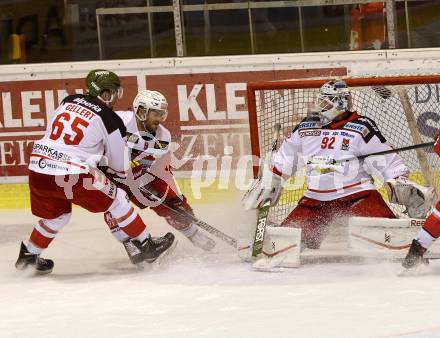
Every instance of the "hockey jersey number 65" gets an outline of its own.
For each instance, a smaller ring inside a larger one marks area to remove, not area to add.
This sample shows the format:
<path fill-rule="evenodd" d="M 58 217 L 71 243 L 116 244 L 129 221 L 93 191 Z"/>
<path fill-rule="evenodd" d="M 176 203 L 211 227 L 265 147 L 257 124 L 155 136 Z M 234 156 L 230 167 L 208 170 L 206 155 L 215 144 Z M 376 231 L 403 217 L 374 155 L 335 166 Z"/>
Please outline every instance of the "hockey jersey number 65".
<path fill-rule="evenodd" d="M 87 173 L 89 166 L 95 167 L 99 163 L 107 166 L 116 173 L 125 173 L 128 169 L 129 158 L 127 154 L 121 154 L 121 149 L 126 149 L 124 141 L 126 129 L 121 119 L 109 108 L 103 104 L 100 100 L 82 95 L 72 95 L 65 98 L 60 107 L 56 110 L 43 138 L 35 143 L 31 155 L 29 169 L 35 172 L 52 175 L 59 175 Z M 104 154 L 105 162 L 101 162 Z"/>

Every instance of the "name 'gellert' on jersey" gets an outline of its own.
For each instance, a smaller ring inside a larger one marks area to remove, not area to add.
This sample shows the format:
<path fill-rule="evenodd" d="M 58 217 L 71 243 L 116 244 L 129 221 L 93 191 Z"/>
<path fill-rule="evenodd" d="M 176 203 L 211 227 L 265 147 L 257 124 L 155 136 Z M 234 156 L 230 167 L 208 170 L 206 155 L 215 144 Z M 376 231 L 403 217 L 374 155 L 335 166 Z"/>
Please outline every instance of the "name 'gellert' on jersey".
<path fill-rule="evenodd" d="M 88 173 L 90 167 L 95 167 L 99 164 L 102 165 L 103 157 L 106 156 L 105 164 L 110 170 L 119 175 L 124 175 L 129 168 L 129 164 L 125 141 L 126 129 L 121 119 L 100 100 L 87 95 L 77 94 L 66 97 L 55 111 L 52 119 L 48 124 L 44 137 L 34 143 L 30 159 L 29 170 L 48 175 L 62 175 Z"/>
<path fill-rule="evenodd" d="M 304 194 L 308 198 L 324 201 L 334 200 L 365 190 L 371 190 L 376 189 L 372 177 L 379 177 L 384 181 L 406 174 L 410 172 L 399 155 L 395 153 L 379 156 L 369 157 L 362 161 L 337 161 L 362 155 L 392 149 L 372 119 L 359 115 L 353 111 L 345 120 L 336 121 L 324 126 L 320 122 L 313 119 L 307 118 L 297 125 L 292 132 L 284 141 L 273 157 L 273 167 L 283 175 L 292 176 L 304 169 L 307 182 L 307 189 Z"/>

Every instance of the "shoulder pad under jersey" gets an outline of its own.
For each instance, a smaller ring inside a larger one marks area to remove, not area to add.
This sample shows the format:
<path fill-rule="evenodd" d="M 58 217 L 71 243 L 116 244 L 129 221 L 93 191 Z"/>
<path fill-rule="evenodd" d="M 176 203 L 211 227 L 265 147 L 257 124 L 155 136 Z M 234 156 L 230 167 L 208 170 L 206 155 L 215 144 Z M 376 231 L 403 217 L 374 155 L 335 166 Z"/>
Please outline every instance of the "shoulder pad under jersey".
<path fill-rule="evenodd" d="M 295 127 L 292 132 L 293 133 L 298 130 L 305 129 L 315 129 L 322 128 L 322 125 L 320 121 L 315 118 L 306 117 L 297 125 Z"/>
<path fill-rule="evenodd" d="M 382 143 L 386 142 L 385 138 L 382 134 L 373 120 L 367 117 L 363 116 L 359 116 L 358 118 L 343 125 L 342 128 L 347 130 L 356 132 L 360 134 L 366 143 L 370 141 L 372 137 L 377 136 Z"/>

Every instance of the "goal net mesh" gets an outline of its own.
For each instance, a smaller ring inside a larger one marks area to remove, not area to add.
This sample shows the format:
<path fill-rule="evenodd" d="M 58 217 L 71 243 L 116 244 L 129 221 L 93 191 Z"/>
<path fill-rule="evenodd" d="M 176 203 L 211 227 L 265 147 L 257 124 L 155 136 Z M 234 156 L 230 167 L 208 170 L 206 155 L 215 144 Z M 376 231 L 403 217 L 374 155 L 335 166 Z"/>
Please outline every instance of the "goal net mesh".
<path fill-rule="evenodd" d="M 428 83 L 424 83 L 422 79 L 396 79 L 384 78 L 385 85 L 381 84 L 380 78 L 373 78 L 372 85 L 368 85 L 368 79 L 362 79 L 359 84 L 348 79 L 345 80 L 352 90 L 354 109 L 359 114 L 372 118 L 377 124 L 380 130 L 392 147 L 398 148 L 415 144 L 421 142 L 432 142 L 433 136 L 437 133 L 436 121 L 440 119 L 439 86 L 434 82 L 440 80 L 430 77 Z M 302 81 L 289 81 L 269 84 L 265 83 L 249 85 L 248 94 L 253 93 L 255 99 L 249 99 L 249 105 L 255 105 L 249 111 L 250 115 L 252 146 L 253 154 L 261 157 L 267 156 L 271 148 L 274 123 L 280 123 L 282 127 L 282 138 L 288 136 L 296 125 L 306 116 L 311 103 L 313 103 L 320 87 L 326 80 L 320 81 L 307 81 L 311 84 L 305 87 Z M 432 152 L 432 148 L 425 148 L 417 151 L 413 150 L 399 153 L 411 171 L 410 178 L 419 183 L 426 185 L 432 184 L 437 191 L 439 184 L 440 158 Z M 284 191 L 277 206 L 272 207 L 268 219 L 270 223 L 280 224 L 295 206 L 306 188 L 304 172 L 298 172 L 291 179 Z M 393 204 L 389 204 L 398 217 L 405 217 L 405 208 Z M 387 198 L 382 182 L 375 178 L 375 184 L 386 200 Z"/>

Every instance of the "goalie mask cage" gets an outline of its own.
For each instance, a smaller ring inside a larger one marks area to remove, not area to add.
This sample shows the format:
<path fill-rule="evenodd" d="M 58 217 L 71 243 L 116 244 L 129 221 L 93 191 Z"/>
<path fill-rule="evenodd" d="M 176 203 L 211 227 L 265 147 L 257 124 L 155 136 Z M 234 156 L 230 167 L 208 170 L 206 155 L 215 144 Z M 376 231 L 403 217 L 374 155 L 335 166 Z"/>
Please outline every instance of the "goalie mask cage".
<path fill-rule="evenodd" d="M 440 118 L 440 75 L 438 76 L 406 76 L 363 78 L 347 78 L 343 79 L 350 88 L 353 98 L 353 110 L 374 120 L 390 145 L 396 148 L 432 141 L 437 131 Z M 252 154 L 261 157 L 267 156 L 271 149 L 273 128 L 276 122 L 281 124 L 282 139 L 290 134 L 292 130 L 307 114 L 308 107 L 314 102 L 320 86 L 332 79 L 308 80 L 261 82 L 248 83 L 247 94 Z M 419 183 L 433 186 L 439 197 L 439 184 L 440 158 L 428 148 L 401 152 L 400 155 L 411 172 L 410 178 Z M 304 173 L 297 172 L 283 192 L 278 205 L 271 208 L 268 219 L 270 223 L 280 224 L 295 206 L 306 188 Z M 391 207 L 398 217 L 405 217 L 403 208 L 392 203 Z M 376 185 L 386 200 L 387 198 L 382 182 L 375 180 Z M 254 165 L 253 170 L 254 177 L 258 175 L 259 167 Z"/>

